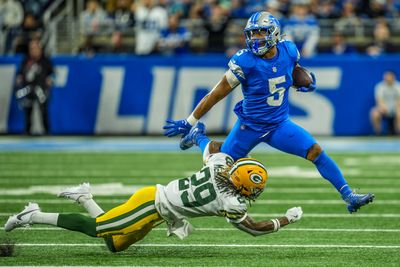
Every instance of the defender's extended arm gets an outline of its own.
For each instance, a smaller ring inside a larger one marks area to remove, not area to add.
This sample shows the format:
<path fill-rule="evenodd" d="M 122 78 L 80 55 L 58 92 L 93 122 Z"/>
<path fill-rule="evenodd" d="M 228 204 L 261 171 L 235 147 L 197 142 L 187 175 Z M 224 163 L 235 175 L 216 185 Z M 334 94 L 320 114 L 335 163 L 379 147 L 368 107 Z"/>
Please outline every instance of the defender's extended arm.
<path fill-rule="evenodd" d="M 290 209 L 286 212 L 285 216 L 267 221 L 255 222 L 251 217 L 247 215 L 245 219 L 239 223 L 232 223 L 235 227 L 241 230 L 254 236 L 257 236 L 272 233 L 278 231 L 282 227 L 295 222 L 301 219 L 302 213 L 303 213 L 301 207 L 295 207 Z"/>

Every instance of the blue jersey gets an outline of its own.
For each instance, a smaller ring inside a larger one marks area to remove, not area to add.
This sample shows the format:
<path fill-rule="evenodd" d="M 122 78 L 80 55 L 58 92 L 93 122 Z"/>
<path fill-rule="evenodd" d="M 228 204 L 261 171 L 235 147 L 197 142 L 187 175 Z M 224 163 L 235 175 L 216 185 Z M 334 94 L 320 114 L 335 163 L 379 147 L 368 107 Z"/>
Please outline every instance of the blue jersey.
<path fill-rule="evenodd" d="M 257 131 L 266 132 L 276 129 L 280 123 L 288 119 L 289 113 L 288 90 L 292 85 L 293 81 L 292 76 L 292 72 L 300 57 L 298 50 L 293 42 L 282 40 L 277 45 L 278 54 L 272 59 L 264 59 L 255 55 L 249 49 L 244 49 L 237 52 L 231 59 L 228 65 L 230 69 L 240 82 L 242 84 L 243 100 L 237 103 L 234 110 L 242 123 L 252 129 Z"/>

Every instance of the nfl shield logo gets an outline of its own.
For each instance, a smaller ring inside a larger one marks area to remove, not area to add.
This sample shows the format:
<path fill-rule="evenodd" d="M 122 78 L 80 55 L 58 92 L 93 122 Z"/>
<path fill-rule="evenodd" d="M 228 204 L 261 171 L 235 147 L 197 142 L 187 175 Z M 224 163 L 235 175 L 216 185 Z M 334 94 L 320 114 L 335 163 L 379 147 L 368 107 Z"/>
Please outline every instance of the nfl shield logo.
<path fill-rule="evenodd" d="M 272 69 L 273 72 L 277 72 L 277 68 L 274 66 Z"/>

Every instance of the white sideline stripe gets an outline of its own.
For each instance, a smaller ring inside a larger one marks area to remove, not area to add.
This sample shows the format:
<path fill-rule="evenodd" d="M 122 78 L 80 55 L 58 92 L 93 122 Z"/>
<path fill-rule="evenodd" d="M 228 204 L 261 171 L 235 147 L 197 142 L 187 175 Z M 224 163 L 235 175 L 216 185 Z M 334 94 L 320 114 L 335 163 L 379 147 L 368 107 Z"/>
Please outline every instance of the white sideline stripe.
<path fill-rule="evenodd" d="M 265 204 L 270 205 L 289 204 L 293 204 L 297 205 L 302 204 L 319 205 L 324 204 L 324 205 L 328 204 L 329 205 L 344 204 L 344 200 L 328 200 L 324 199 L 320 200 L 313 199 L 301 200 L 289 200 L 285 199 L 283 200 L 257 200 L 253 203 L 251 204 Z M 400 204 L 400 200 L 376 200 L 378 201 L 374 201 L 374 205 L 398 205 Z"/>
<path fill-rule="evenodd" d="M 138 244 L 136 245 L 132 245 L 132 247 L 234 247 L 255 248 L 259 247 L 261 248 L 265 247 L 276 248 L 372 248 L 391 249 L 395 249 L 400 248 L 400 245 L 338 245 L 316 244 L 306 244 L 302 245 L 296 244 Z M 88 243 L 22 243 L 18 244 L 18 243 L 14 246 L 27 247 L 104 247 L 104 244 Z M 5 244 L 0 244 L 1 245 L 7 245 Z"/>
<path fill-rule="evenodd" d="M 283 200 L 258 200 L 252 204 L 255 205 L 259 204 L 274 205 L 288 204 L 299 205 L 303 204 L 312 205 L 336 205 L 338 204 L 343 205 L 345 204 L 343 200 L 325 200 L 327 199 L 319 200 L 314 199 L 298 200 L 291 200 L 285 199 Z M 68 201 L 64 199 L 38 199 L 36 203 L 43 204 L 61 204 L 68 203 Z M 96 199 L 96 202 L 100 203 L 109 204 L 120 204 L 124 203 L 128 199 Z M 400 205 L 400 200 L 381 200 L 377 199 L 379 200 L 374 200 L 373 205 Z M 0 199 L 0 203 L 22 203 L 26 204 L 31 200 L 11 199 Z"/>
<path fill-rule="evenodd" d="M 310 218 L 400 218 L 400 214 L 390 214 L 392 213 L 386 214 L 341 214 L 329 213 L 325 214 L 317 213 L 311 213 L 309 214 L 305 213 L 301 216 L 303 217 Z M 249 214 L 253 217 L 263 217 L 261 218 L 268 217 L 279 217 L 283 215 L 281 214 L 277 214 L 279 213 L 273 214 L 251 213 Z"/>
<path fill-rule="evenodd" d="M 395 233 L 400 232 L 400 229 L 350 229 L 324 228 L 284 228 L 279 231 L 310 232 L 391 232 Z M 66 231 L 66 229 L 53 227 L 27 227 L 25 228 L 18 228 L 15 230 L 24 231 L 26 230 L 31 231 Z M 196 231 L 237 231 L 237 228 L 195 228 Z M 167 228 L 154 228 L 153 231 L 167 231 Z M 4 227 L 1 227 L 0 229 L 4 231 Z"/>
<path fill-rule="evenodd" d="M 337 194 L 336 190 L 332 188 L 321 188 L 323 187 L 317 188 L 268 188 L 268 186 L 264 192 L 268 194 L 273 193 L 288 193 L 286 194 L 293 193 L 328 193 Z M 363 192 L 384 193 L 400 193 L 400 189 L 394 188 L 374 188 L 376 189 L 370 188 L 363 188 Z"/>
<path fill-rule="evenodd" d="M 301 217 L 312 218 L 365 218 L 400 218 L 400 214 L 385 213 L 379 214 L 366 214 L 358 213 L 360 214 L 336 213 L 306 213 Z M 259 217 L 263 218 L 268 217 L 281 217 L 283 213 L 250 213 L 251 218 L 252 217 Z M 16 213 L 0 213 L 0 217 L 7 217 L 12 215 Z M 86 213 L 82 213 L 80 214 L 84 214 Z"/>

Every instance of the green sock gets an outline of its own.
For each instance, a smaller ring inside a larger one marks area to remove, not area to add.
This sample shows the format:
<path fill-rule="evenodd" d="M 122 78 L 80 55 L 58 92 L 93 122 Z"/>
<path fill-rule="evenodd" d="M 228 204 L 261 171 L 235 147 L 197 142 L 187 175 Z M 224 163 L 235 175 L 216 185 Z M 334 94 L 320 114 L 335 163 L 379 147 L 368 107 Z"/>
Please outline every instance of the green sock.
<path fill-rule="evenodd" d="M 59 227 L 73 231 L 77 231 L 93 237 L 97 237 L 96 228 L 96 219 L 94 218 L 90 218 L 90 217 L 79 214 L 59 214 L 57 225 Z"/>

